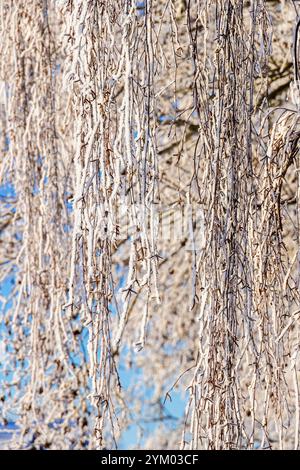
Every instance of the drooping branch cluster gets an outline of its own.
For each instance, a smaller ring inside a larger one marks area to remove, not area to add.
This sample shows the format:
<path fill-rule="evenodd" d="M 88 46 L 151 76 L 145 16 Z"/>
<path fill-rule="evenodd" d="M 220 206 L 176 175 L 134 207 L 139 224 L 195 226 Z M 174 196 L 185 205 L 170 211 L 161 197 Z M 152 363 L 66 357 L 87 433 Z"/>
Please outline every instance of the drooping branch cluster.
<path fill-rule="evenodd" d="M 299 299 L 299 222 L 298 157 L 299 119 L 296 102 L 274 111 L 271 106 L 281 103 L 292 69 L 292 56 L 287 55 L 287 39 L 291 45 L 295 11 L 289 2 L 240 1 L 124 0 L 31 0 L 1 1 L 0 117 L 1 121 L 1 223 L 0 254 L 3 326 L 0 332 L 5 349 L 2 353 L 2 414 L 5 419 L 13 413 L 18 427 L 13 447 L 60 448 L 97 448 L 117 446 L 130 426 L 136 428 L 140 447 L 231 449 L 299 447 L 298 335 Z M 172 415 L 172 396 L 181 390 L 187 411 Z M 150 437 L 146 435 L 148 423 L 158 423 Z"/>

